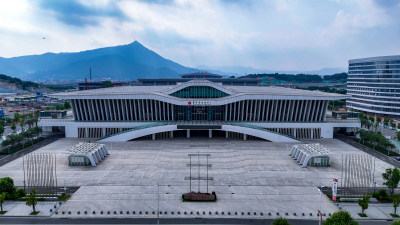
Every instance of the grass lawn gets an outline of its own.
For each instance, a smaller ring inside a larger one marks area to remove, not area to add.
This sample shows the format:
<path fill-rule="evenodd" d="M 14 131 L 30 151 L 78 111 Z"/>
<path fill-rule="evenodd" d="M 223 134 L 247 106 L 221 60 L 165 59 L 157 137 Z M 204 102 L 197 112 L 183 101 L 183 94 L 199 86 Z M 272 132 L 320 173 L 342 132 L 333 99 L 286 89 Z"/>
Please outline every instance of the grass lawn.
<path fill-rule="evenodd" d="M 6 213 L 8 211 L 0 211 L 0 215 L 2 215 Z"/>
<path fill-rule="evenodd" d="M 397 214 L 390 214 L 391 216 L 395 218 L 399 218 L 400 216 Z"/>
<path fill-rule="evenodd" d="M 37 211 L 30 213 L 30 215 L 36 215 L 40 213 L 40 211 Z"/>
<path fill-rule="evenodd" d="M 361 217 L 366 217 L 368 216 L 364 213 L 359 213 L 357 214 Z"/>

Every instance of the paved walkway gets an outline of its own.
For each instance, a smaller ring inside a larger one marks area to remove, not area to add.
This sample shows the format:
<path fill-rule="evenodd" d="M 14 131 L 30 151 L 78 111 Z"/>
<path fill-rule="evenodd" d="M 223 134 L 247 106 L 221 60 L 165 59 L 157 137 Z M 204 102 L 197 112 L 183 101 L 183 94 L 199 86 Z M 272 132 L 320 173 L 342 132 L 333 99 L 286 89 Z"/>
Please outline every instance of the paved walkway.
<path fill-rule="evenodd" d="M 25 201 L 6 201 L 3 205 L 3 210 L 8 211 L 5 214 L 0 216 L 0 218 L 3 216 L 29 216 L 32 211 L 32 207 L 28 206 L 27 206 Z M 53 213 L 55 208 L 54 207 L 58 208 L 59 206 L 58 202 L 49 202 L 45 201 L 47 202 L 38 202 L 37 207 L 36 205 L 36 210 L 41 212 L 37 215 L 40 216 L 51 216 Z M 51 208 L 53 212 L 50 211 Z"/>
<path fill-rule="evenodd" d="M 368 217 L 360 217 L 357 213 L 361 213 L 361 209 L 358 203 L 340 203 L 341 208 L 351 213 L 352 217 L 357 220 L 389 220 L 387 219 L 399 220 L 400 218 L 393 218 L 390 214 L 394 212 L 394 209 L 392 203 L 369 203 L 369 208 L 365 210 L 365 214 L 366 213 Z M 397 214 L 400 214 L 400 208 L 397 209 Z"/>

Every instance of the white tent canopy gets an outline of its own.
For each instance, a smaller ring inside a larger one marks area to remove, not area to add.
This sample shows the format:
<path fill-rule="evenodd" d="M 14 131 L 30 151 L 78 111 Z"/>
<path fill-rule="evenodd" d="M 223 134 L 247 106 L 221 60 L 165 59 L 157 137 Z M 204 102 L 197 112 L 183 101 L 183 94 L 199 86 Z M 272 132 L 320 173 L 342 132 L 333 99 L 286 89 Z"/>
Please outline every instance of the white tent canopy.
<path fill-rule="evenodd" d="M 109 155 L 108 151 L 105 145 L 104 144 L 80 142 L 67 151 L 70 155 L 71 156 L 83 156 L 88 158 L 92 166 L 96 166 L 98 164 L 108 155 Z"/>
<path fill-rule="evenodd" d="M 314 157 L 326 157 L 331 155 L 330 151 L 325 147 L 322 145 L 318 143 L 313 143 L 315 144 L 307 144 L 293 145 L 293 146 L 289 155 L 293 158 L 300 164 L 302 164 L 302 167 L 306 167 L 310 159 Z"/>

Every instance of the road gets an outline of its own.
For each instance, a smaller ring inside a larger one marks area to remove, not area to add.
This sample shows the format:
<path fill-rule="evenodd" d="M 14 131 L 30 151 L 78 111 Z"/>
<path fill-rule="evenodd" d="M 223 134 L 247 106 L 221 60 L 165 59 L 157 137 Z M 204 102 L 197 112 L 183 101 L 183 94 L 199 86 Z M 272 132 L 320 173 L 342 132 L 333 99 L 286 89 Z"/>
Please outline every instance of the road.
<path fill-rule="evenodd" d="M 380 132 L 386 137 L 390 136 L 391 138 L 389 139 L 395 139 L 396 137 L 396 131 L 388 128 L 386 128 L 379 126 L 377 129 L 378 132 Z M 374 128 L 371 128 L 371 130 L 374 130 Z"/>
<path fill-rule="evenodd" d="M 0 156 L 0 166 L 1 166 L 16 159 L 21 157 L 26 154 L 30 153 L 38 149 L 51 143 L 64 137 L 64 134 L 52 134 L 54 135 L 47 136 L 43 141 L 36 144 L 25 149 L 14 153 L 10 155 Z"/>
<path fill-rule="evenodd" d="M 400 161 L 398 161 L 393 157 L 388 156 L 372 149 L 354 141 L 353 140 L 354 137 L 350 136 L 342 135 L 338 135 L 334 137 L 350 145 L 367 153 L 375 157 L 380 159 L 385 162 L 394 166 L 400 168 Z"/>
<path fill-rule="evenodd" d="M 4 136 L 6 136 L 13 133 L 14 131 L 9 127 L 11 126 L 6 126 L 4 127 L 5 129 L 3 135 Z M 18 124 L 16 124 L 16 132 L 22 131 L 21 130 L 21 126 Z M 29 127 L 30 126 L 26 125 L 24 126 L 24 130 L 28 129 Z"/>
<path fill-rule="evenodd" d="M 73 219 L 67 218 L 32 217 L 1 217 L 0 224 L 157 224 L 157 218 L 77 218 Z M 272 223 L 274 219 L 245 219 L 223 218 L 170 218 L 168 219 L 160 219 L 160 224 L 257 224 L 255 225 L 262 224 L 267 225 Z M 298 219 L 294 220 L 289 220 L 289 223 L 293 225 L 317 225 L 319 221 L 315 220 L 305 220 Z M 362 225 L 388 225 L 392 223 L 392 221 L 364 220 L 358 222 Z"/>

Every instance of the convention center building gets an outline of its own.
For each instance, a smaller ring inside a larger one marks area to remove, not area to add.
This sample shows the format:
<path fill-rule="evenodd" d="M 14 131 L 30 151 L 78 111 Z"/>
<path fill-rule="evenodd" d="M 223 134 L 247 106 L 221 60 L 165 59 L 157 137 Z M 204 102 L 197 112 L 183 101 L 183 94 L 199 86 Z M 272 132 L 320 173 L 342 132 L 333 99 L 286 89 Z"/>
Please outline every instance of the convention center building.
<path fill-rule="evenodd" d="M 95 138 L 102 142 L 120 142 L 138 139 L 178 138 L 204 137 L 209 138 L 262 139 L 274 142 L 298 142 L 305 139 L 333 138 L 334 130 L 339 129 L 353 130 L 361 126 L 357 118 L 351 119 L 345 117 L 335 118 L 327 111 L 328 101 L 347 99 L 347 95 L 271 86 L 243 86 L 229 85 L 204 79 L 194 79 L 170 85 L 140 86 L 124 86 L 53 94 L 52 97 L 69 100 L 72 106 L 72 112 L 65 116 L 54 118 L 41 118 L 39 122 L 44 131 L 50 132 L 56 130 L 64 131 L 66 137 L 79 138 Z"/>

